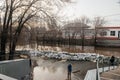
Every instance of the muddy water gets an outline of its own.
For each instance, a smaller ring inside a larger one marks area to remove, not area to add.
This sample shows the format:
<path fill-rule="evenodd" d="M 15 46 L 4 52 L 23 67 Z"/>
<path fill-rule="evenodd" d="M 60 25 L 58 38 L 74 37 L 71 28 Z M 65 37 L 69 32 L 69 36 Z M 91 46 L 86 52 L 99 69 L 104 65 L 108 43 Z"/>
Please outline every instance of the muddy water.
<path fill-rule="evenodd" d="M 78 53 L 82 52 L 91 53 L 95 53 L 107 56 L 111 56 L 112 55 L 120 57 L 120 48 L 114 48 L 110 47 L 112 48 L 104 47 L 100 47 L 86 46 L 85 45 L 84 49 L 83 51 L 81 46 L 75 46 L 71 45 L 73 46 L 65 45 L 63 46 L 51 46 L 53 47 L 49 46 L 39 46 L 39 48 L 37 49 L 42 50 L 47 50 L 51 51 L 49 50 L 58 51 L 66 51 L 72 53 L 77 52 Z"/>
<path fill-rule="evenodd" d="M 31 47 L 27 45 L 27 46 L 22 47 L 24 46 L 18 46 L 17 49 L 22 50 L 40 50 L 41 52 L 41 50 L 56 51 L 63 51 L 72 52 L 70 53 L 75 52 L 79 53 L 82 52 L 95 53 L 104 55 L 109 56 L 113 55 L 118 56 L 120 57 L 120 48 L 114 48 L 100 47 L 96 47 L 96 48 L 93 46 L 85 46 L 83 51 L 81 46 L 72 45 L 68 45 L 54 46 L 36 46 L 35 48 L 31 48 Z"/>
<path fill-rule="evenodd" d="M 35 66 L 34 73 L 34 80 L 65 80 L 66 78 L 66 76 L 67 75 L 63 74 L 67 72 L 63 70 L 65 69 L 61 67 L 57 68 L 59 67 L 54 67 L 52 66 L 48 68 L 49 67 L 45 67 L 40 66 L 36 67 Z"/>
<path fill-rule="evenodd" d="M 107 48 L 103 47 L 97 47 L 96 49 L 96 53 L 97 53 L 107 56 L 112 56 L 113 55 L 117 57 L 120 57 L 120 48 L 109 48 L 105 47 Z"/>
<path fill-rule="evenodd" d="M 51 60 L 44 60 L 40 58 L 37 59 L 38 66 L 34 68 L 34 80 L 66 80 L 67 78 L 67 66 L 70 62 L 63 61 Z M 75 74 L 72 73 L 72 80 L 83 80 L 84 77 L 86 72 L 88 72 L 86 71 L 92 68 L 95 68 L 95 64 L 92 65 L 90 64 L 92 63 L 84 62 L 74 62 L 72 63 L 73 65 L 74 70 L 73 68 L 74 72 L 75 71 L 80 69 L 81 72 L 79 72 Z M 111 56 L 113 55 L 117 57 L 120 57 L 120 48 L 112 48 L 98 47 L 94 48 L 96 47 L 91 47 L 88 46 L 84 47 L 84 52 L 95 53 L 100 54 L 107 56 Z M 74 52 L 83 52 L 81 49 L 81 46 L 62 46 L 58 47 L 54 46 L 50 47 L 52 46 L 41 46 L 40 45 L 39 50 L 46 50 L 61 51 Z M 85 73 L 80 73 L 83 72 Z M 91 67 L 89 66 L 91 65 Z M 82 69 L 83 71 L 81 71 Z"/>
<path fill-rule="evenodd" d="M 65 61 L 61 61 L 51 60 L 44 60 L 39 58 L 37 62 L 38 64 L 38 66 L 34 68 L 34 75 L 33 79 L 36 80 L 66 80 L 67 78 L 67 66 L 69 63 Z M 73 74 L 71 75 L 72 79 L 73 80 L 80 80 L 80 78 L 79 78 Z"/>

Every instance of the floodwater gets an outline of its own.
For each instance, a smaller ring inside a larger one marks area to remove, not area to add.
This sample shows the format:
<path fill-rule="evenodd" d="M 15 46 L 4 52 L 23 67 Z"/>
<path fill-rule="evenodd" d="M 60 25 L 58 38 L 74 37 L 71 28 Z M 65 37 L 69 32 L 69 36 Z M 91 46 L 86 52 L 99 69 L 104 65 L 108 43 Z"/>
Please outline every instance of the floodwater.
<path fill-rule="evenodd" d="M 56 51 L 64 51 L 72 53 L 79 53 L 83 52 L 90 53 L 94 53 L 103 55 L 108 56 L 114 55 L 115 56 L 119 56 L 120 58 L 120 48 L 116 48 L 108 47 L 110 48 L 106 47 L 96 47 L 96 48 L 93 46 L 84 46 L 82 51 L 82 47 L 80 46 L 72 45 L 68 45 L 54 46 L 36 46 L 35 44 L 34 49 L 32 46 L 32 48 L 28 45 L 25 46 L 17 46 L 17 49 L 22 50 L 40 50 L 41 52 L 41 50 Z"/>
<path fill-rule="evenodd" d="M 112 56 L 113 55 L 117 57 L 120 57 L 120 48 L 113 48 L 101 47 L 97 47 L 96 49 L 96 53 L 97 53 L 107 56 Z"/>
<path fill-rule="evenodd" d="M 37 60 L 37 62 L 38 66 L 35 67 L 33 73 L 34 77 L 32 78 L 35 80 L 67 80 L 67 66 L 70 62 L 63 61 L 51 60 L 44 60 L 40 58 L 35 59 Z M 120 48 L 115 48 L 99 47 L 95 47 L 97 48 L 90 46 L 85 46 L 83 51 L 81 46 L 74 46 L 64 45 L 62 46 L 39 46 L 33 50 L 37 49 L 35 50 L 41 50 L 56 51 L 64 51 L 72 53 L 76 52 L 77 53 L 85 52 L 88 53 L 94 53 L 103 55 L 107 56 L 111 56 L 113 55 L 117 57 L 120 57 Z M 74 70 L 83 69 L 81 70 L 85 69 L 86 68 L 86 70 L 85 70 L 86 72 L 88 68 L 85 67 L 89 67 L 87 66 L 90 65 L 92 66 L 90 62 L 90 64 L 88 63 L 79 62 L 77 63 L 78 62 L 73 62 L 74 65 L 77 65 L 73 67 L 75 68 L 79 68 L 78 69 L 74 69 Z M 77 74 L 77 75 L 72 73 L 72 80 L 83 80 L 84 76 L 83 78 L 83 75 L 85 76 L 85 74 L 83 73 L 81 73 Z M 28 50 L 30 49 L 28 48 L 27 48 Z M 82 77 L 81 74 L 83 74 Z M 82 63 L 82 67 L 81 65 Z M 82 72 L 84 72 L 83 70 Z"/>
<path fill-rule="evenodd" d="M 72 53 L 79 53 L 83 52 L 90 53 L 94 53 L 103 55 L 108 56 L 112 56 L 112 55 L 120 57 L 120 48 L 116 48 L 108 47 L 110 48 L 106 47 L 98 47 L 88 46 L 84 46 L 83 51 L 81 46 L 75 46 L 71 45 L 73 46 L 65 45 L 63 46 L 51 46 L 53 47 L 49 46 L 40 46 L 39 45 L 38 50 L 42 50 L 55 51 L 64 51 Z"/>
<path fill-rule="evenodd" d="M 71 79 L 74 80 L 84 80 L 84 78 L 86 74 L 87 70 L 94 69 L 96 68 L 96 64 L 95 62 L 85 61 L 68 61 L 62 60 L 60 61 L 51 59 L 47 60 L 44 60 L 40 58 L 37 58 L 38 67 L 37 65 L 34 69 L 33 75 L 34 74 L 33 80 L 67 80 L 67 68 L 68 64 L 72 64 L 72 72 Z"/>
<path fill-rule="evenodd" d="M 67 78 L 67 65 L 70 63 L 65 61 L 49 60 L 44 60 L 40 58 L 37 58 L 38 67 L 37 65 L 34 69 L 34 80 L 66 80 Z M 107 56 L 111 56 L 113 55 L 117 57 L 120 57 L 120 48 L 113 48 L 99 47 L 95 47 L 97 48 L 87 46 L 85 47 L 84 48 L 84 52 L 95 53 Z M 59 47 L 53 46 L 55 47 L 51 46 L 53 47 L 47 46 L 41 46 L 40 45 L 39 50 L 48 50 L 59 51 L 63 51 L 72 52 L 70 53 L 75 52 L 82 52 L 81 47 L 82 46 L 63 46 Z M 74 74 L 72 74 L 72 80 L 83 80 L 82 78 L 84 77 L 80 78 L 80 74 L 81 75 L 78 71 L 79 75 L 77 76 Z M 80 63 L 79 65 L 75 62 L 74 66 L 75 65 L 77 64 L 78 65 L 73 67 L 84 67 L 83 65 L 85 64 L 86 66 L 86 63 L 82 63 L 82 66 Z M 77 70 L 76 68 L 75 70 Z"/>
<path fill-rule="evenodd" d="M 67 68 L 68 62 L 64 61 L 49 60 L 44 60 L 39 58 L 37 62 L 38 64 L 38 66 L 34 68 L 34 73 L 33 71 L 34 75 L 33 80 L 66 80 L 67 78 Z M 79 77 L 78 77 L 73 74 L 71 75 L 72 79 L 73 80 L 80 80 Z"/>

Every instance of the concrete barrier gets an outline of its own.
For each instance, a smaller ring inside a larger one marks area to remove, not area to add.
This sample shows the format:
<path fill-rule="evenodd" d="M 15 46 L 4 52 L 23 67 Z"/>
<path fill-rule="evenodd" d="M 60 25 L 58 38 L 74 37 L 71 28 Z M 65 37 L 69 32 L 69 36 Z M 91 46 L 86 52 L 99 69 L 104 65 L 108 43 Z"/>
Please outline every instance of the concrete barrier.
<path fill-rule="evenodd" d="M 15 59 L 17 60 L 13 60 L 1 61 L 0 64 L 0 74 L 2 74 L 7 76 L 12 77 L 16 79 L 21 80 L 27 76 L 30 75 L 31 72 L 30 61 L 29 59 Z"/>
<path fill-rule="evenodd" d="M 7 75 L 0 74 L 0 80 L 18 80 L 16 79 L 11 77 L 5 76 Z"/>

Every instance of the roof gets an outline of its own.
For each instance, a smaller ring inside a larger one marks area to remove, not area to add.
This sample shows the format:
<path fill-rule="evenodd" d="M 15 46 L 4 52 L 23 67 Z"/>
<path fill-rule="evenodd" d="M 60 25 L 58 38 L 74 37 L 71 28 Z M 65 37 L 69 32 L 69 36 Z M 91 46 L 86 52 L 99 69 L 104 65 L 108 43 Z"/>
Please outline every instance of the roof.
<path fill-rule="evenodd" d="M 97 29 L 120 29 L 120 26 L 110 26 L 108 27 L 97 27 Z"/>
<path fill-rule="evenodd" d="M 73 23 L 69 23 L 65 25 L 64 26 L 65 29 L 72 28 L 80 28 L 85 27 L 83 28 L 87 28 L 91 27 L 87 25 L 79 22 L 75 22 Z"/>

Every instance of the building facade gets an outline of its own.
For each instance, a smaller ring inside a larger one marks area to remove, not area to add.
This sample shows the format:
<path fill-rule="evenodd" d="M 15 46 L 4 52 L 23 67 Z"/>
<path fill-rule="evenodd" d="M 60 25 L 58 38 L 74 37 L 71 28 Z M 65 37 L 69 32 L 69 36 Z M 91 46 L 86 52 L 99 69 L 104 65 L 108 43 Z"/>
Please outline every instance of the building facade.
<path fill-rule="evenodd" d="M 109 46 L 114 47 L 112 46 L 116 47 L 120 46 L 120 26 L 116 27 L 101 27 L 97 28 L 97 41 L 96 41 L 98 46 Z"/>

